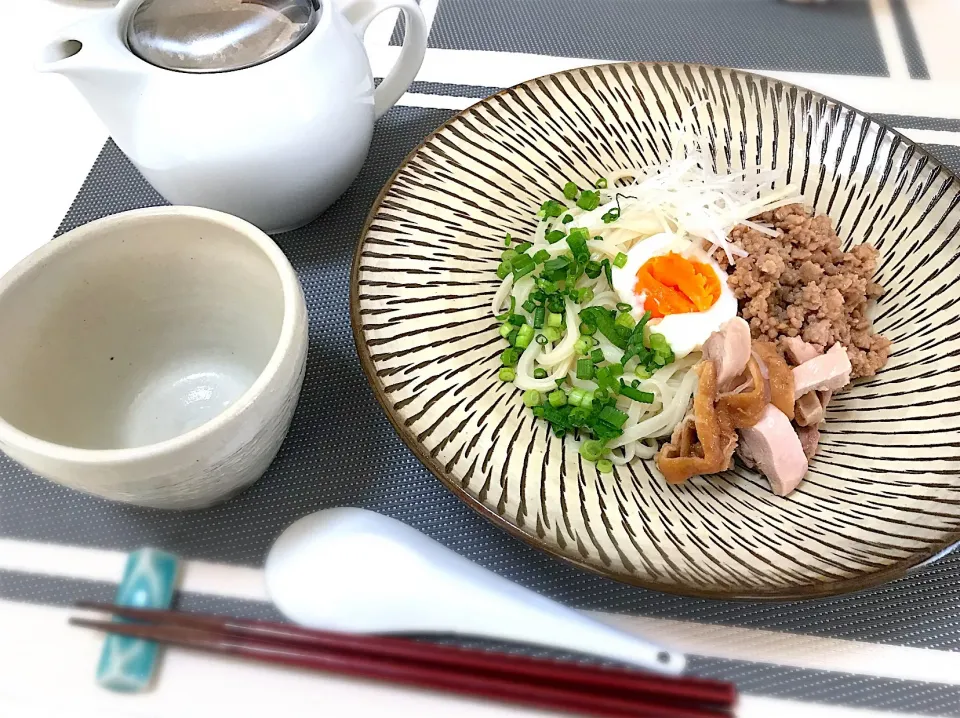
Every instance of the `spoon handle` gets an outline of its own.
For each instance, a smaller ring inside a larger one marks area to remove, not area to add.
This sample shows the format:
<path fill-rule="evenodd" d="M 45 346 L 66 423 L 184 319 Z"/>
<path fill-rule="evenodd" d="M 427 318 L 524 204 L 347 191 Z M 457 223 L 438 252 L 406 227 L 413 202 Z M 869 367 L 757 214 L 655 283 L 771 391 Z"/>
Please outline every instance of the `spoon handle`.
<path fill-rule="evenodd" d="M 467 563 L 458 574 L 458 582 L 469 584 L 475 610 L 462 612 L 457 616 L 447 616 L 447 623 L 457 623 L 457 633 L 520 642 L 607 658 L 660 673 L 675 675 L 682 673 L 686 663 L 683 655 L 645 639 L 621 631 L 509 581 L 472 563 Z M 478 620 L 479 615 L 487 616 L 485 620 Z M 463 585 L 457 592 L 463 594 Z"/>

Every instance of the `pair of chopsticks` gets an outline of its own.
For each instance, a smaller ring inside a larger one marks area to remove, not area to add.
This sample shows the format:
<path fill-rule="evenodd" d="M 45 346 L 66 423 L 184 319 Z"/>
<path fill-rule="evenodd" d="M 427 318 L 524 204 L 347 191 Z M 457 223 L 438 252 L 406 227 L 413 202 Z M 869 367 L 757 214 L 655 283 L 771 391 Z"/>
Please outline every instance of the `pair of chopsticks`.
<path fill-rule="evenodd" d="M 106 612 L 137 623 L 71 618 L 71 624 L 174 645 L 355 677 L 366 678 L 561 711 L 610 718 L 721 718 L 731 715 L 737 692 L 732 684 L 693 678 L 672 678 L 632 671 L 426 643 L 400 638 L 346 634 L 306 629 L 291 625 L 170 611 L 131 608 L 84 601 L 76 606 Z"/>

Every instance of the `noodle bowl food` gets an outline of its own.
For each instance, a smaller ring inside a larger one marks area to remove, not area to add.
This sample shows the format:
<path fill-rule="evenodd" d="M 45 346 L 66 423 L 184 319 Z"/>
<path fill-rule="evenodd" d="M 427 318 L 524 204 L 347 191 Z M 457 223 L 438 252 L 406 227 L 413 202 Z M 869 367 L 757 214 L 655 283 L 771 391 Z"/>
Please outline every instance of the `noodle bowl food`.
<path fill-rule="evenodd" d="M 775 243 L 788 236 L 776 218 L 803 216 L 798 188 L 783 183 L 779 172 L 754 168 L 731 174 L 717 174 L 696 145 L 682 137 L 673 146 L 680 148 L 668 162 L 641 170 L 615 172 L 584 187 L 567 181 L 560 196 L 542 202 L 535 232 L 528 238 L 506 236 L 497 275 L 501 283 L 490 308 L 508 345 L 501 355 L 500 379 L 522 390 L 523 402 L 560 437 L 573 434 L 583 459 L 595 462 L 601 474 L 637 459 L 656 459 L 657 467 L 670 483 L 729 469 L 735 451 L 746 465 L 760 468 L 777 494 L 787 494 L 801 482 L 818 442 L 818 426 L 833 392 L 848 386 L 852 369 L 846 347 L 839 341 L 819 344 L 804 340 L 799 326 L 771 332 L 756 316 L 749 322 L 739 315 L 741 304 L 752 304 L 748 289 L 737 292 L 727 274 L 750 254 L 731 237 L 749 230 Z M 813 262 L 805 258 L 796 271 L 808 271 Z"/>
<path fill-rule="evenodd" d="M 960 366 L 956 308 L 960 298 L 960 178 L 913 142 L 861 112 L 809 90 L 738 70 L 671 63 L 615 63 L 558 72 L 504 90 L 453 116 L 414 150 L 379 194 L 356 251 L 351 284 L 351 315 L 359 359 L 375 396 L 407 449 L 458 499 L 509 534 L 572 564 L 633 585 L 701 597 L 791 600 L 861 590 L 896 578 L 960 541 Z M 436 494 L 401 484 L 418 470 L 411 456 L 375 446 L 376 461 L 388 463 L 397 480 L 384 488 L 398 502 L 433 503 Z"/>

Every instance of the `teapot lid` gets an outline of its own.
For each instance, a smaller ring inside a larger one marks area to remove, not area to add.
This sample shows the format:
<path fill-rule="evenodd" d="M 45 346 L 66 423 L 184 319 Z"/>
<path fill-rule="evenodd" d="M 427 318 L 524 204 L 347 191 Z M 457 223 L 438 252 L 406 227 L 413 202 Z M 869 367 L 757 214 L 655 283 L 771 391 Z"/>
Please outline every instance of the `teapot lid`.
<path fill-rule="evenodd" d="M 320 10 L 317 0 L 144 0 L 132 15 L 127 28 L 127 42 L 131 50 L 145 61 L 166 69 L 194 73 L 213 73 L 247 68 L 274 58 L 297 45 L 311 32 L 318 22 Z"/>

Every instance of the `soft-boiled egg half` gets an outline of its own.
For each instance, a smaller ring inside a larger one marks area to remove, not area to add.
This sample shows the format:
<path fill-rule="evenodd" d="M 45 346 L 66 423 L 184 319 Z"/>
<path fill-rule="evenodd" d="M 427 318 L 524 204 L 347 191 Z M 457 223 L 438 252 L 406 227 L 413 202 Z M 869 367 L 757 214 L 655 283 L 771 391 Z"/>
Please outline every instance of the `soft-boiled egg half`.
<path fill-rule="evenodd" d="M 651 331 L 662 334 L 678 359 L 699 348 L 723 323 L 736 316 L 738 308 L 737 300 L 727 283 L 727 274 L 701 249 L 691 241 L 666 232 L 639 241 L 627 253 L 627 261 L 623 268 L 612 268 L 613 288 L 622 302 L 632 306 L 631 315 L 638 320 L 649 310 L 652 318 L 649 323 Z"/>

